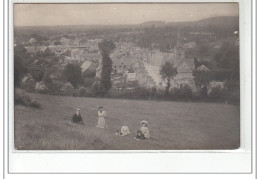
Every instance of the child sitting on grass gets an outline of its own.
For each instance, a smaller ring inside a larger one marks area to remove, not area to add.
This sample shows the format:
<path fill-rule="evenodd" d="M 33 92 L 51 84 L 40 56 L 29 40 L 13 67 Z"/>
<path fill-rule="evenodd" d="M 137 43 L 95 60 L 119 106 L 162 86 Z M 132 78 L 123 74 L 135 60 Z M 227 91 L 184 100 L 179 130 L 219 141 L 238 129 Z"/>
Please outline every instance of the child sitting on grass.
<path fill-rule="evenodd" d="M 125 125 L 124 124 L 121 128 L 121 133 L 118 129 L 115 134 L 115 135 L 124 136 L 126 136 L 130 134 L 129 128 Z"/>
<path fill-rule="evenodd" d="M 145 138 L 144 134 L 139 130 L 138 129 L 137 134 L 135 138 L 137 140 L 144 140 Z"/>
<path fill-rule="evenodd" d="M 139 140 L 142 140 L 150 138 L 150 135 L 149 130 L 147 126 L 148 126 L 148 122 L 144 120 L 142 121 L 141 122 L 141 126 L 140 130 L 137 131 L 137 134 L 135 138 Z"/>
<path fill-rule="evenodd" d="M 77 123 L 83 125 L 84 125 L 84 123 L 81 116 L 80 111 L 80 109 L 77 109 L 75 114 L 73 115 L 72 120 L 73 123 Z"/>

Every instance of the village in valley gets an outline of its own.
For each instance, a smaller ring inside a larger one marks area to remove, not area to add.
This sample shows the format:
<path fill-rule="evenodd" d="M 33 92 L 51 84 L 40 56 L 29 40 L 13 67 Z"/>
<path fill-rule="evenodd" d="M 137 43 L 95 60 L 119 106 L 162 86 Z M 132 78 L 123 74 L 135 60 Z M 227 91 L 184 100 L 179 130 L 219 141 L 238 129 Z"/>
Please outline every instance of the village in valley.
<path fill-rule="evenodd" d="M 238 149 L 240 145 L 240 54 L 238 3 L 193 3 L 187 4 L 169 3 L 133 4 L 135 3 L 109 4 L 76 4 L 24 4 L 14 5 L 13 50 L 11 48 L 13 64 L 13 89 L 14 117 L 13 124 L 14 132 L 13 149 L 18 150 L 200 150 L 217 150 Z M 206 8 L 205 14 L 200 12 Z"/>
<path fill-rule="evenodd" d="M 104 39 L 109 39 L 115 44 L 115 48 L 110 55 L 112 61 L 111 80 L 112 86 L 110 90 L 114 97 L 121 94 L 133 93 L 138 89 L 142 88 L 147 90 L 151 93 L 163 91 L 167 85 L 160 73 L 161 67 L 167 62 L 171 63 L 177 70 L 177 74 L 172 78 L 169 91 L 176 89 L 184 88 L 188 94 L 182 94 L 189 98 L 200 95 L 205 87 L 204 94 L 208 95 L 217 88 L 217 93 L 225 87 L 225 83 L 230 80 L 230 74 L 233 73 L 232 68 L 221 67 L 218 63 L 222 59 L 216 59 L 220 53 L 228 53 L 223 50 L 223 46 L 228 42 L 236 48 L 238 37 L 236 29 L 236 21 L 234 27 L 230 27 L 228 32 L 224 27 L 225 35 L 221 34 L 221 30 L 212 30 L 214 25 L 210 24 L 208 19 L 206 24 L 198 28 L 195 21 L 195 28 L 179 23 L 172 25 L 159 22 L 150 22 L 144 23 L 138 26 L 128 27 L 106 27 L 95 34 L 94 31 L 103 27 L 96 27 L 92 30 L 90 26 L 84 30 L 77 27 L 65 27 L 59 35 L 57 31 L 63 27 L 57 27 L 49 30 L 45 27 L 48 36 L 41 33 L 42 29 L 32 28 L 29 34 L 30 30 L 17 27 L 14 38 L 14 50 L 15 58 L 18 56 L 24 59 L 24 65 L 27 69 L 18 83 L 24 89 L 37 92 L 51 94 L 83 96 L 94 96 L 98 95 L 98 87 L 101 76 L 102 68 L 102 57 L 100 53 L 99 44 Z M 64 77 L 64 70 L 68 64 L 73 64 L 80 67 L 82 78 L 78 82 L 74 83 Z M 159 42 L 157 38 L 152 38 L 147 41 L 146 32 L 155 36 L 159 35 L 164 37 Z M 219 78 L 223 73 L 228 74 L 223 77 Z M 206 79 L 205 75 L 212 77 Z M 229 58 L 224 55 L 224 58 Z"/>

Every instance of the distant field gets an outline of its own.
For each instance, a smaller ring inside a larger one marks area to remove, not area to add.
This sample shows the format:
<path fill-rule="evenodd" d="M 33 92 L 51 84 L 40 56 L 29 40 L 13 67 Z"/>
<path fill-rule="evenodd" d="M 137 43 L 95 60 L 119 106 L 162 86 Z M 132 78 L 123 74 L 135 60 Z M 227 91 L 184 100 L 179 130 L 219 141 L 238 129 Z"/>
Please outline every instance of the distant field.
<path fill-rule="evenodd" d="M 15 105 L 15 118 L 14 123 L 15 131 L 14 140 L 16 149 L 21 150 L 150 150 L 156 150 L 163 149 L 167 150 L 182 149 L 235 149 L 239 147 L 240 143 L 240 122 L 239 107 L 237 106 L 223 104 L 203 103 L 163 102 L 153 101 L 133 100 L 86 98 L 74 97 L 54 96 L 38 94 L 28 94 L 42 104 L 42 109 L 36 109 L 19 105 Z M 149 128 L 152 138 L 148 140 L 142 141 L 134 140 L 135 132 L 139 128 L 141 120 L 146 120 L 150 122 Z M 97 108 L 101 104 L 107 112 L 108 117 L 107 122 L 109 129 L 99 129 L 95 127 L 97 122 Z M 71 123 L 71 116 L 74 114 L 75 108 L 80 108 L 85 125 L 83 126 Z M 126 137 L 114 136 L 116 129 L 120 129 L 123 124 L 127 125 L 132 133 Z"/>

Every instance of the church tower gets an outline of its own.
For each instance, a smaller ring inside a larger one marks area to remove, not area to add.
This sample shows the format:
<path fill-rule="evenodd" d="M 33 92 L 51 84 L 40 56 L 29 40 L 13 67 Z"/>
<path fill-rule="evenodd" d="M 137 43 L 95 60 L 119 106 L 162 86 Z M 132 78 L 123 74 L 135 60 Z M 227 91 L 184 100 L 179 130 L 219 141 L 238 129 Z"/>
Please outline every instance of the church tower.
<path fill-rule="evenodd" d="M 179 25 L 178 27 L 177 38 L 175 48 L 175 57 L 178 59 L 185 59 L 185 50 L 182 38 L 181 38 L 179 30 Z"/>

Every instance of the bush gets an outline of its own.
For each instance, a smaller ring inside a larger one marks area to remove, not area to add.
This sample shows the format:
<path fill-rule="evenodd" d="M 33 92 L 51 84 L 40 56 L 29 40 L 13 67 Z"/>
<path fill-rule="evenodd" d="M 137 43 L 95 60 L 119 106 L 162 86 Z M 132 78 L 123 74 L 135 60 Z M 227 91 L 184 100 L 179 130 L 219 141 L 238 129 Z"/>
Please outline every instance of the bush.
<path fill-rule="evenodd" d="M 91 97 L 95 96 L 96 95 L 92 92 L 91 88 L 85 88 L 86 95 L 84 96 Z"/>
<path fill-rule="evenodd" d="M 29 78 L 26 82 L 22 82 L 21 84 L 21 88 L 27 91 L 28 92 L 34 92 L 35 91 L 35 87 L 36 83 L 34 80 Z"/>
<path fill-rule="evenodd" d="M 192 92 L 191 88 L 190 87 L 187 83 L 186 85 L 182 86 L 179 88 L 174 88 L 171 90 L 169 99 L 174 100 L 174 99 L 181 100 L 186 100 L 191 99 L 193 95 Z"/>
<path fill-rule="evenodd" d="M 79 91 L 79 89 L 76 89 L 72 91 L 71 94 L 68 94 L 74 96 L 75 97 L 79 97 L 80 96 Z"/>
<path fill-rule="evenodd" d="M 180 88 L 180 94 L 181 98 L 188 99 L 190 99 L 192 96 L 192 92 L 191 88 L 187 83 L 186 85 Z"/>
<path fill-rule="evenodd" d="M 86 70 L 83 74 L 83 78 L 94 78 L 96 75 L 96 71 Z"/>
<path fill-rule="evenodd" d="M 24 105 L 22 106 L 27 106 L 35 108 L 41 108 L 41 104 L 40 103 L 36 101 L 31 99 L 29 96 L 24 93 L 21 93 L 15 92 L 15 96 L 14 100 L 15 104 Z"/>
<path fill-rule="evenodd" d="M 66 82 L 60 90 L 61 94 L 65 95 L 69 95 L 72 96 L 73 95 L 74 97 L 75 93 L 76 89 L 75 91 L 73 85 L 69 82 L 67 82 L 67 84 Z"/>
<path fill-rule="evenodd" d="M 80 87 L 79 90 L 79 96 L 86 96 L 86 88 L 82 87 Z"/>
<path fill-rule="evenodd" d="M 24 60 L 21 56 L 17 56 L 17 54 L 15 53 L 16 55 L 14 57 L 14 86 L 20 86 L 20 83 L 23 77 L 27 72 L 28 70 L 25 64 L 24 65 Z"/>
<path fill-rule="evenodd" d="M 96 81 L 91 85 L 90 89 L 91 87 L 91 92 L 95 95 L 100 95 L 101 94 L 101 90 L 100 83 L 97 81 Z"/>
<path fill-rule="evenodd" d="M 223 91 L 223 95 L 224 97 L 227 101 L 227 102 L 235 104 L 240 104 L 240 85 L 239 81 L 227 81 L 225 84 Z"/>
<path fill-rule="evenodd" d="M 78 88 L 79 85 L 82 84 L 83 80 L 82 75 L 81 68 L 79 64 L 67 64 L 67 65 L 63 71 L 64 78 L 73 85 L 74 88 Z"/>
<path fill-rule="evenodd" d="M 84 80 L 84 87 L 90 87 L 95 81 L 95 79 L 94 78 L 90 78 L 86 77 Z"/>
<path fill-rule="evenodd" d="M 59 81 L 54 81 L 54 80 L 49 84 L 48 84 L 47 88 L 48 87 L 51 94 L 60 94 L 60 90 L 63 86 L 65 84 Z"/>
<path fill-rule="evenodd" d="M 52 84 L 52 79 L 50 77 L 50 73 L 49 72 L 45 72 L 43 78 L 43 80 L 42 80 L 47 87 L 49 88 Z"/>
<path fill-rule="evenodd" d="M 136 95 L 136 97 L 142 99 L 146 99 L 150 98 L 150 90 L 146 88 L 140 87 L 139 87 L 135 89 L 133 95 Z"/>
<path fill-rule="evenodd" d="M 223 92 L 221 88 L 219 87 L 215 87 L 213 88 L 212 89 L 212 90 L 210 94 L 209 94 L 211 98 L 219 100 L 223 97 Z"/>
<path fill-rule="evenodd" d="M 177 99 L 179 98 L 180 94 L 180 88 L 174 87 L 175 88 L 171 89 L 170 94 L 170 98 Z"/>
<path fill-rule="evenodd" d="M 37 81 L 41 81 L 43 79 L 44 73 L 42 69 L 40 68 L 42 67 L 34 66 L 36 67 L 32 67 L 30 70 L 31 73 L 34 80 Z"/>

